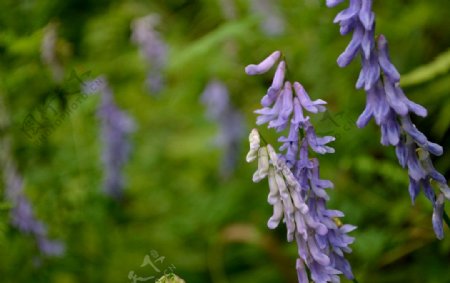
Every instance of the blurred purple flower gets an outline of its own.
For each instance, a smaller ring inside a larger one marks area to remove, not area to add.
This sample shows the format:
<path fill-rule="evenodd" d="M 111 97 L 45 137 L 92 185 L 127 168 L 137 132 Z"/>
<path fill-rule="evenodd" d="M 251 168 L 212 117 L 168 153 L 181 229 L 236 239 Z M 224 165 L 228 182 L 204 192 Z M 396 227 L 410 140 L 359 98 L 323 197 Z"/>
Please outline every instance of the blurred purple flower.
<path fill-rule="evenodd" d="M 235 109 L 234 109 L 229 100 L 229 93 L 227 87 L 221 82 L 217 80 L 211 80 L 207 85 L 201 96 L 201 101 L 206 107 L 208 117 L 216 122 L 219 126 L 219 133 L 216 141 L 218 146 L 223 148 L 224 152 L 222 160 L 221 173 L 222 177 L 229 177 L 236 165 L 240 150 L 240 141 L 244 134 L 243 121 L 242 115 Z"/>
<path fill-rule="evenodd" d="M 124 186 L 124 179 L 122 171 L 123 167 L 129 159 L 130 151 L 129 134 L 133 132 L 135 128 L 134 122 L 127 114 L 120 110 L 114 101 L 113 94 L 108 84 L 107 80 L 103 76 L 94 80 L 84 83 L 85 89 L 95 89 L 100 92 L 101 100 L 97 113 L 101 123 L 101 134 L 103 145 L 102 160 L 104 168 L 104 179 L 103 186 L 104 192 L 114 198 L 118 199 L 122 198 Z"/>
<path fill-rule="evenodd" d="M 268 0 L 251 0 L 250 2 L 252 10 L 257 14 L 261 16 L 263 20 L 261 23 L 261 29 L 266 35 L 271 36 L 276 36 L 280 35 L 284 33 L 285 27 L 285 23 L 277 5 L 278 1 Z"/>
<path fill-rule="evenodd" d="M 167 56 L 168 50 L 167 46 L 161 38 L 160 35 L 155 28 L 160 22 L 159 15 L 155 14 L 150 14 L 150 15 L 134 20 L 131 26 L 132 32 L 131 40 L 139 46 L 140 51 L 150 65 L 147 77 L 146 84 L 151 94 L 158 94 L 164 87 L 165 82 L 164 81 L 163 70 L 167 63 Z"/>
<path fill-rule="evenodd" d="M 297 240 L 299 258 L 296 265 L 299 283 L 309 283 L 307 267 L 311 278 L 314 282 L 340 282 L 339 274 L 344 274 L 350 281 L 353 277 L 350 265 L 343 255 L 352 251 L 349 246 L 355 239 L 346 234 L 357 228 L 351 225 L 342 225 L 338 219 L 345 215 L 340 211 L 327 209 L 326 204 L 329 199 L 326 189 L 333 188 L 333 182 L 320 179 L 318 158 L 309 158 L 309 149 L 320 154 L 333 153 L 334 149 L 326 144 L 335 140 L 332 136 L 318 137 L 315 130 L 305 112 L 316 113 L 325 111 L 326 102 L 320 99 L 311 100 L 301 83 L 285 81 L 285 61 L 280 61 L 278 65 L 272 84 L 261 101 L 263 108 L 254 112 L 260 115 L 257 118 L 257 125 L 268 123 L 268 128 L 274 128 L 278 132 L 289 128 L 288 135 L 280 137 L 278 141 L 282 143 L 280 150 L 285 154 L 277 154 L 271 145 L 260 146 L 260 138 L 256 128 L 250 133 L 250 151 L 246 158 L 248 162 L 258 159 L 258 168 L 253 177 L 254 182 L 258 182 L 268 176 L 269 190 L 268 202 L 273 206 L 274 213 L 268 222 L 269 229 L 275 229 L 282 220 L 287 226 L 287 241 Z M 266 72 L 280 59 L 281 53 L 277 50 L 259 64 L 246 66 L 246 74 L 254 75 Z"/>
<path fill-rule="evenodd" d="M 411 113 L 423 117 L 427 116 L 427 111 L 424 107 L 409 100 L 405 95 L 399 84 L 400 74 L 391 62 L 386 38 L 381 34 L 375 40 L 375 16 L 372 10 L 372 0 L 350 0 L 349 7 L 336 15 L 334 22 L 340 24 L 340 31 L 343 35 L 353 31 L 352 39 L 346 49 L 339 57 L 337 62 L 340 67 L 346 67 L 357 55 L 361 55 L 362 69 L 356 84 L 356 88 L 364 88 L 367 94 L 367 100 L 365 109 L 356 122 L 358 127 L 364 127 L 373 116 L 376 123 L 381 129 L 381 143 L 386 146 L 391 145 L 395 146 L 397 157 L 401 166 L 408 169 L 410 182 L 409 191 L 413 204 L 422 187 L 426 196 L 432 203 L 434 208 L 433 219 L 433 225 L 436 235 L 439 239 L 443 238 L 442 226 L 434 224 L 442 221 L 442 213 L 436 210 L 443 210 L 444 203 L 437 203 L 441 194 L 450 201 L 450 192 L 446 178 L 435 169 L 428 153 L 439 156 L 444 151 L 440 145 L 430 142 L 424 134 L 420 132 L 412 122 L 410 117 Z M 430 184 L 431 180 L 435 180 L 440 190 L 438 198 Z M 342 0 L 328 0 L 327 5 L 331 7 L 343 2 Z"/>
<path fill-rule="evenodd" d="M 64 252 L 65 248 L 63 243 L 57 240 L 50 240 L 48 237 L 48 232 L 45 224 L 36 218 L 31 203 L 25 195 L 23 187 L 23 180 L 18 171 L 14 163 L 10 160 L 5 163 L 4 176 L 6 190 L 5 191 L 6 199 L 14 206 L 11 210 L 11 224 L 23 233 L 34 236 L 40 250 L 43 255 L 52 256 L 61 256 Z"/>

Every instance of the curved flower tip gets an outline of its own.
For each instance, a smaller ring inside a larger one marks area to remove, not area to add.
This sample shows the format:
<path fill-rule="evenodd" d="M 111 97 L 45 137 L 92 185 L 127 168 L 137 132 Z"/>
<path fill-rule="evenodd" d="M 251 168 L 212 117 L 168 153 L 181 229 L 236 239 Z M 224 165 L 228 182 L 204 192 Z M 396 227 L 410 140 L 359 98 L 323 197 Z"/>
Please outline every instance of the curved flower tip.
<path fill-rule="evenodd" d="M 251 64 L 245 67 L 245 70 L 246 74 L 251 75 L 255 75 L 262 74 L 266 72 L 273 67 L 273 66 L 280 57 L 281 56 L 281 52 L 279 51 L 275 51 L 262 61 L 258 64 Z"/>
<path fill-rule="evenodd" d="M 438 239 L 441 240 L 444 238 L 443 226 L 443 222 L 444 202 L 444 195 L 440 194 L 437 199 L 434 205 L 434 209 L 432 217 L 433 228 Z"/>
<path fill-rule="evenodd" d="M 379 63 L 383 71 L 386 76 L 392 83 L 396 83 L 400 81 L 400 75 L 396 68 L 395 67 L 391 62 L 389 55 L 388 46 L 386 38 L 382 35 L 378 36 L 377 45 L 379 52 Z"/>
<path fill-rule="evenodd" d="M 323 105 L 327 104 L 326 102 L 320 99 L 318 99 L 314 101 L 312 101 L 304 88 L 299 82 L 294 82 L 293 87 L 296 94 L 302 107 L 306 109 L 308 111 L 312 113 L 322 112 L 326 110 L 326 109 Z"/>

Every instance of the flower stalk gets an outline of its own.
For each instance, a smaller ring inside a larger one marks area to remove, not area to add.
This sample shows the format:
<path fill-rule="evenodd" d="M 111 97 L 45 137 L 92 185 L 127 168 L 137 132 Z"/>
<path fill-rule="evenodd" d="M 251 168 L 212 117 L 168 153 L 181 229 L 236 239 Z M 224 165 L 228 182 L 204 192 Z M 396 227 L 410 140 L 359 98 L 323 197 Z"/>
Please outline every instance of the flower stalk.
<path fill-rule="evenodd" d="M 258 168 L 253 177 L 253 182 L 259 182 L 267 177 L 269 186 L 268 203 L 273 206 L 273 214 L 267 222 L 269 229 L 276 229 L 282 220 L 287 226 L 287 241 L 296 241 L 299 255 L 296 264 L 298 279 L 300 283 L 307 283 L 310 279 L 316 282 L 340 282 L 339 274 L 343 274 L 352 281 L 354 277 L 350 265 L 343 255 L 351 252 L 349 245 L 354 242 L 354 238 L 346 235 L 357 227 L 348 224 L 342 225 L 339 219 L 345 215 L 341 211 L 327 209 L 326 205 L 329 197 L 326 191 L 334 186 L 331 181 L 320 179 L 319 162 L 317 158 L 309 157 L 310 151 L 320 154 L 333 153 L 334 149 L 326 144 L 335 140 L 332 136 L 318 137 L 307 113 L 316 113 L 325 111 L 326 102 L 320 99 L 312 100 L 299 82 L 292 83 L 285 80 L 286 64 L 279 51 L 275 51 L 260 63 L 248 65 L 245 70 L 248 75 L 262 74 L 268 71 L 278 62 L 272 83 L 266 94 L 260 101 L 263 108 L 255 111 L 258 115 L 256 125 L 268 124 L 268 128 L 273 128 L 279 133 L 289 128 L 288 136 L 282 136 L 277 140 L 283 144 L 279 149 L 282 153 L 278 153 L 270 143 L 260 144 L 262 138 L 256 129 L 252 130 L 249 137 L 250 147 L 246 160 L 250 162 L 258 160 Z"/>
<path fill-rule="evenodd" d="M 442 226 L 445 200 L 450 200 L 450 191 L 445 177 L 434 168 L 430 155 L 439 156 L 443 154 L 443 148 L 439 145 L 429 141 L 427 137 L 415 127 L 411 119 L 412 114 L 422 117 L 427 116 L 427 110 L 422 106 L 408 99 L 400 86 L 400 74 L 392 63 L 390 58 L 387 41 L 384 35 L 375 36 L 375 14 L 372 10 L 372 0 L 350 0 L 349 7 L 336 15 L 334 22 L 340 24 L 340 33 L 344 35 L 353 32 L 351 40 L 347 47 L 337 60 L 337 64 L 341 67 L 346 67 L 357 55 L 361 57 L 362 68 L 356 84 L 357 89 L 363 88 L 367 95 L 366 106 L 356 123 L 359 128 L 365 127 L 372 118 L 381 130 L 381 144 L 387 146 L 391 145 L 395 147 L 396 155 L 401 166 L 408 170 L 409 180 L 409 192 L 413 205 L 418 195 L 422 190 L 433 207 L 432 223 L 437 239 L 444 239 L 443 224 Z M 343 0 L 327 0 L 327 6 L 333 7 L 343 2 Z M 431 184 L 433 180 L 437 184 L 438 190 L 434 189 Z"/>

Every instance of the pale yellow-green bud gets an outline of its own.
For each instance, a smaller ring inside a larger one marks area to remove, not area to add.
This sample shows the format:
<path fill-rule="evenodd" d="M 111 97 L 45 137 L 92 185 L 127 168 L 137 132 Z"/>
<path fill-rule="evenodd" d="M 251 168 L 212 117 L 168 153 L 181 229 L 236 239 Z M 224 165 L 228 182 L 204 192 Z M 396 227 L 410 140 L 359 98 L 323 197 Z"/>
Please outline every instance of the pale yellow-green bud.
<path fill-rule="evenodd" d="M 253 129 L 250 134 L 249 137 L 250 149 L 246 157 L 246 161 L 249 162 L 251 162 L 255 160 L 258 156 L 258 151 L 260 147 L 260 137 L 258 131 L 255 129 Z"/>
<path fill-rule="evenodd" d="M 156 283 L 186 283 L 185 281 L 176 275 L 172 273 L 170 274 L 165 275 L 156 281 Z"/>
<path fill-rule="evenodd" d="M 258 150 L 260 146 L 260 136 L 258 131 L 254 127 L 250 133 L 249 137 L 250 149 L 253 150 Z"/>
<path fill-rule="evenodd" d="M 275 178 L 275 169 L 272 167 L 269 168 L 268 178 L 269 188 L 268 203 L 272 205 L 273 205 L 280 200 L 279 191 Z"/>

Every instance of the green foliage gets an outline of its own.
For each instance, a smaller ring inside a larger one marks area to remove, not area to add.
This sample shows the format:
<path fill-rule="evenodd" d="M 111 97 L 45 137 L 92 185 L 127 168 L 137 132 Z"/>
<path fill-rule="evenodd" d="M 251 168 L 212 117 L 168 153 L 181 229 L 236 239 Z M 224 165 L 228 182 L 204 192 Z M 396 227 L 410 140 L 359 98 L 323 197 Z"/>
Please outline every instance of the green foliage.
<path fill-rule="evenodd" d="M 431 62 L 423 66 L 421 66 L 402 76 L 402 80 L 401 84 L 405 87 L 426 82 L 434 79 L 439 76 L 447 73 L 450 69 L 450 50 L 448 50 L 440 54 Z"/>
<path fill-rule="evenodd" d="M 407 174 L 398 163 L 393 149 L 381 146 L 379 130 L 372 121 L 365 129 L 357 129 L 354 123 L 364 108 L 365 94 L 354 89 L 360 67 L 356 62 L 344 70 L 337 67 L 336 59 L 351 38 L 339 36 L 338 27 L 331 22 L 338 9 L 327 9 L 323 1 L 277 0 L 285 22 L 285 32 L 272 38 L 260 30 L 261 17 L 255 17 L 248 0 L 82 1 L 20 1 L 0 0 L 0 94 L 8 110 L 9 125 L 0 132 L 1 139 L 7 136 L 13 140 L 12 153 L 24 178 L 25 192 L 33 204 L 38 217 L 48 225 L 51 237 L 65 241 L 67 248 L 66 256 L 59 258 L 42 258 L 31 236 L 21 233 L 9 225 L 10 204 L 0 201 L 0 282 L 68 283 L 77 282 L 126 282 L 130 270 L 142 277 L 160 277 L 173 264 L 173 272 L 188 282 L 238 283 L 249 282 L 296 282 L 295 261 L 298 254 L 294 243 L 286 243 L 284 228 L 271 231 L 265 226 L 272 210 L 267 203 L 267 183 L 251 183 L 254 164 L 246 164 L 244 158 L 248 144 L 245 137 L 234 175 L 224 180 L 218 172 L 222 150 L 213 144 L 218 127 L 206 117 L 204 106 L 199 103 L 200 93 L 211 78 L 221 79 L 230 88 L 231 102 L 243 113 L 248 130 L 255 126 L 255 110 L 271 79 L 271 74 L 249 78 L 244 73 L 244 66 L 258 61 L 277 49 L 283 50 L 289 66 L 289 79 L 301 81 L 313 99 L 321 98 L 328 101 L 329 116 L 313 118 L 318 132 L 336 135 L 335 154 L 320 157 L 322 177 L 334 181 L 330 207 L 342 210 L 346 215 L 343 221 L 356 225 L 354 251 L 349 258 L 359 282 L 449 282 L 450 229 L 445 228 L 446 238 L 442 241 L 435 240 L 431 224 L 432 209 L 421 194 L 413 207 L 409 198 Z M 428 118 L 413 121 L 431 140 L 444 145 L 445 153 L 436 159 L 436 167 L 448 177 L 450 172 L 450 83 L 449 68 L 450 24 L 448 0 L 412 1 L 374 1 L 377 14 L 377 31 L 387 36 L 393 61 L 403 75 L 401 82 L 408 97 L 424 105 L 429 111 Z M 92 95 L 83 101 L 53 130 L 44 144 L 28 138 L 21 129 L 25 117 L 51 98 L 59 114 L 70 106 L 72 101 L 67 91 L 71 70 L 91 78 L 104 74 L 109 79 L 117 104 L 134 118 L 138 128 L 132 138 L 133 154 L 125 169 L 127 184 L 124 201 L 111 201 L 101 193 L 102 173 L 99 123 L 96 112 L 99 101 L 98 95 Z M 167 83 L 160 96 L 150 96 L 144 87 L 148 64 L 130 40 L 132 20 L 150 13 L 160 13 L 162 23 L 156 27 L 169 46 L 169 61 L 164 73 Z M 53 82 L 51 72 L 41 59 L 40 49 L 45 27 L 51 22 L 59 26 L 57 53 L 66 72 L 62 83 Z M 158 272 L 148 265 L 141 267 L 144 256 L 156 250 L 165 259 L 157 264 Z M 227 19 L 220 6 L 227 2 L 235 4 L 235 17 Z M 269 143 L 276 144 L 276 135 L 259 127 Z"/>

